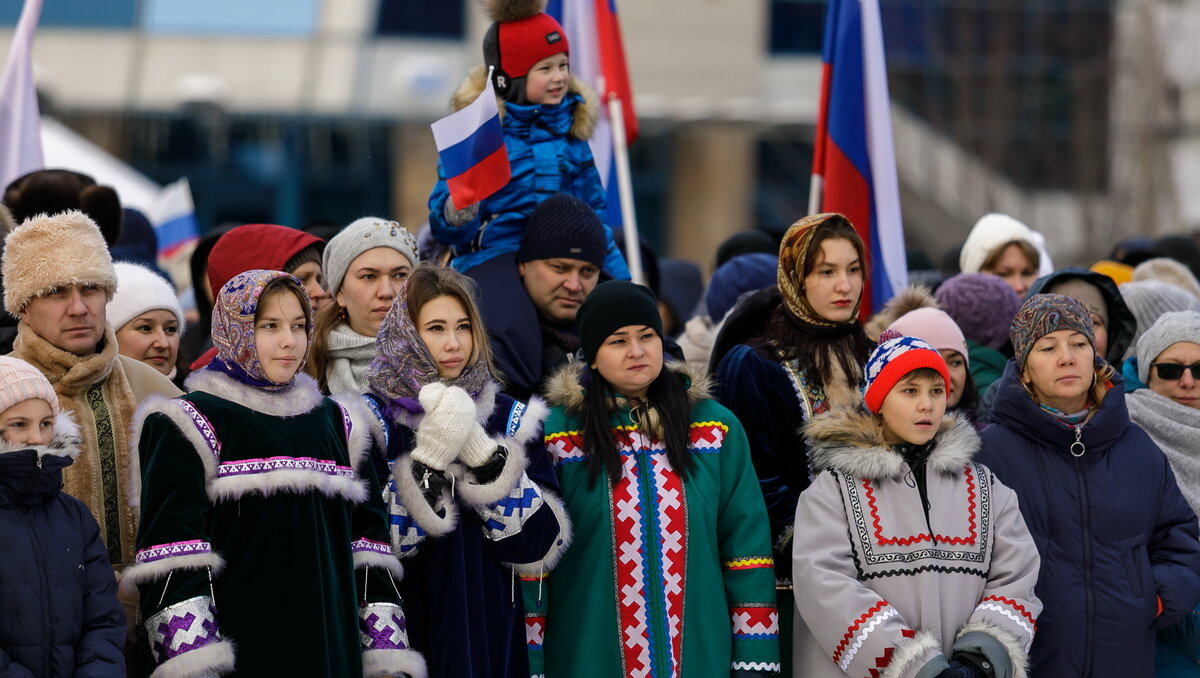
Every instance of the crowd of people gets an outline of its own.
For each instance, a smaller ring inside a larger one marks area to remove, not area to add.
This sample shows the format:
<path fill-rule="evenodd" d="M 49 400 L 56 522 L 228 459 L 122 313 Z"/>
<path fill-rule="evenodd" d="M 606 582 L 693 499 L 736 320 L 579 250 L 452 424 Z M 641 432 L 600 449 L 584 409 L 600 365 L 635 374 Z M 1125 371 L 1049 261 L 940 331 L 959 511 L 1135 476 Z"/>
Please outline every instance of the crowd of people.
<path fill-rule="evenodd" d="M 534 1 L 494 0 L 483 52 L 501 105 L 512 179 L 501 191 L 465 207 L 455 204 L 442 166 L 421 232 L 369 215 L 323 235 L 283 225 L 249 224 L 209 231 L 191 253 L 189 295 L 157 267 L 152 229 L 112 191 L 71 170 L 34 171 L 8 185 L 0 209 L 4 319 L 0 336 L 0 438 L 0 676 L 54 678 L 269 676 L 455 678 L 790 675 L 928 678 L 1196 675 L 1200 658 L 1200 457 L 1200 249 L 1187 237 L 1125 240 L 1091 268 L 1054 268 L 1042 235 L 1008 215 L 986 214 L 971 231 L 948 273 L 913 269 L 914 283 L 873 314 L 861 307 L 871 259 L 853 224 L 839 213 L 806 216 L 779 237 L 748 229 L 722 244 L 706 285 L 695 266 L 646 253 L 649 284 L 630 282 L 620 239 L 602 222 L 604 195 L 586 143 L 596 116 L 595 95 L 570 75 L 566 34 Z M 465 106 L 485 88 L 486 69 L 471 72 L 454 102 Z"/>

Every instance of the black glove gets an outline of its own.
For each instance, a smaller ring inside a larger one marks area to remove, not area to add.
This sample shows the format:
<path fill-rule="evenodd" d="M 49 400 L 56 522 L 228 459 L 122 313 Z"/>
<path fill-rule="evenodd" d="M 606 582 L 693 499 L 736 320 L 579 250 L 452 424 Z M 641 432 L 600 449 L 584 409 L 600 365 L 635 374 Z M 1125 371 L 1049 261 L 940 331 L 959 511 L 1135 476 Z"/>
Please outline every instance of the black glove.
<path fill-rule="evenodd" d="M 948 667 L 938 674 L 937 678 L 988 678 L 987 674 L 981 671 L 972 664 L 963 662 L 956 659 L 950 661 Z"/>

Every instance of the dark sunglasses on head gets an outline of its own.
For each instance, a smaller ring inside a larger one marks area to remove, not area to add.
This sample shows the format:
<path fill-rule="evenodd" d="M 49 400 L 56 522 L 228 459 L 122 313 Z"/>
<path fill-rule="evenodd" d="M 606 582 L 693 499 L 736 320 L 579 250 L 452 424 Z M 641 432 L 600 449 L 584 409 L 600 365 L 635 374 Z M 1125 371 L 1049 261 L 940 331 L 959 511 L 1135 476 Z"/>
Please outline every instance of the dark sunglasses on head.
<path fill-rule="evenodd" d="M 1186 365 L 1174 363 L 1152 363 L 1152 367 L 1156 369 L 1159 378 L 1166 380 L 1179 380 L 1183 375 L 1185 369 L 1190 370 L 1193 379 L 1200 380 L 1200 363 Z"/>

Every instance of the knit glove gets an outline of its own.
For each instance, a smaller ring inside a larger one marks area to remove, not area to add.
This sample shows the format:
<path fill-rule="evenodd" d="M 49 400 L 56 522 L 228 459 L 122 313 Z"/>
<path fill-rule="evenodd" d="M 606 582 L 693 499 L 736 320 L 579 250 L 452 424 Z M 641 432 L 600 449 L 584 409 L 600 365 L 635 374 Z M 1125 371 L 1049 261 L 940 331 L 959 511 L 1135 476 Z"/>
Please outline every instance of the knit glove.
<path fill-rule="evenodd" d="M 466 391 L 458 387 L 449 387 L 439 382 L 424 385 L 417 396 L 425 412 L 425 416 L 417 428 L 412 459 L 436 470 L 444 471 L 457 457 L 473 426 L 477 426 L 475 421 L 476 409 L 475 404 Z"/>
<path fill-rule="evenodd" d="M 477 422 L 473 422 L 473 426 L 464 441 L 458 458 L 468 467 L 474 469 L 485 465 L 492 461 L 495 455 L 498 445 L 495 440 L 488 436 L 482 425 Z"/>

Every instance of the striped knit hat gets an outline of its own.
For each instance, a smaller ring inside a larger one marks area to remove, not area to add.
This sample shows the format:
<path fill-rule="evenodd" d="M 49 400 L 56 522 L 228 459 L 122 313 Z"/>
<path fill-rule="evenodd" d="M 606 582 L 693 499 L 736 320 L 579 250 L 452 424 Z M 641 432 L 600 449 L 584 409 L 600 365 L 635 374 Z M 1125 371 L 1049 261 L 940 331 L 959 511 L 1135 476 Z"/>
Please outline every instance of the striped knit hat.
<path fill-rule="evenodd" d="M 893 330 L 885 330 L 880 339 L 880 343 L 869 358 L 864 371 L 865 380 L 864 403 L 869 411 L 878 414 L 884 400 L 893 387 L 908 374 L 922 368 L 935 369 L 942 377 L 949 393 L 951 383 L 948 368 L 943 358 L 932 345 L 916 337 L 904 336 Z"/>
<path fill-rule="evenodd" d="M 59 413 L 58 397 L 46 377 L 37 369 L 23 360 L 8 356 L 0 356 L 0 413 L 26 400 L 37 398 L 44 400 L 50 405 L 55 416 Z"/>

